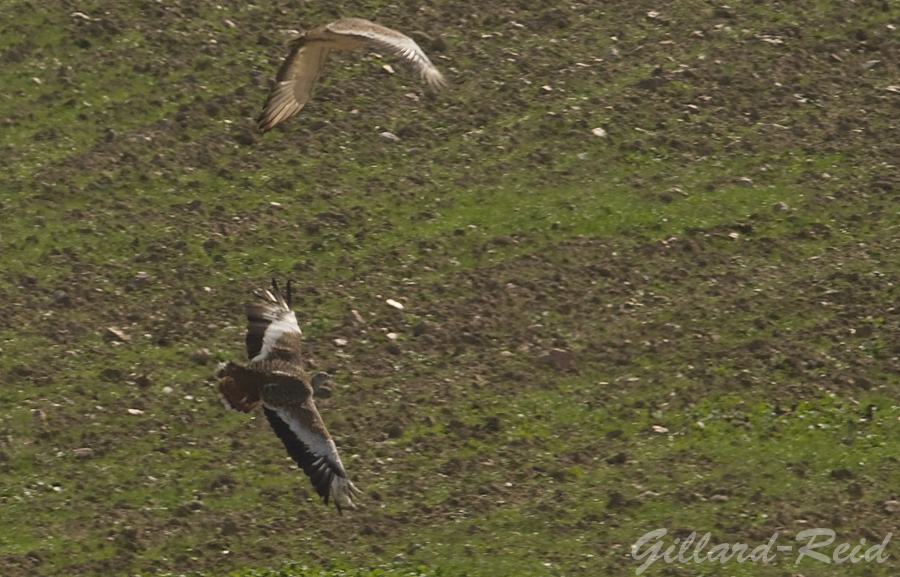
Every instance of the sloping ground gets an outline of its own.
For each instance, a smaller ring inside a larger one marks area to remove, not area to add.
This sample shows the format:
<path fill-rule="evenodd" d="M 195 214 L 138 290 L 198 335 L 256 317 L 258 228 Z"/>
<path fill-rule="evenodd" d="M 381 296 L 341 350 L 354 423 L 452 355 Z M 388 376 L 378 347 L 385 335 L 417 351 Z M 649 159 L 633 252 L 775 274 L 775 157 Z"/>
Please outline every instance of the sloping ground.
<path fill-rule="evenodd" d="M 604 3 L 571 5 L 428 3 L 202 3 L 0 3 L 1 160 L 0 393 L 0 563 L 6 576 L 260 571 L 292 560 L 315 569 L 384 566 L 374 571 L 483 575 L 626 574 L 640 565 L 627 554 L 640 535 L 664 526 L 673 538 L 711 531 L 713 543 L 763 544 L 777 531 L 787 545 L 802 528 L 830 527 L 842 541 L 876 543 L 898 528 L 898 318 L 896 310 L 900 85 L 896 42 L 900 11 L 890 3 Z M 311 365 L 335 375 L 320 408 L 354 480 L 365 492 L 359 510 L 340 516 L 322 506 L 262 420 L 225 413 L 208 380 L 216 360 L 242 357 L 242 304 L 273 277 L 294 279 Z M 454 84 L 441 96 L 426 95 L 407 71 L 385 72 L 380 54 L 334 55 L 316 97 L 299 116 L 261 139 L 252 125 L 292 28 L 306 29 L 340 15 L 360 15 L 414 34 Z M 728 564 L 729 575 L 889 574 L 890 564 L 826 565 L 785 553 L 772 565 Z M 668 565 L 660 560 L 649 574 L 717 573 L 718 565 Z M 378 138 L 385 129 L 401 137 L 397 143 Z M 354 308 L 365 322 L 344 318 Z"/>

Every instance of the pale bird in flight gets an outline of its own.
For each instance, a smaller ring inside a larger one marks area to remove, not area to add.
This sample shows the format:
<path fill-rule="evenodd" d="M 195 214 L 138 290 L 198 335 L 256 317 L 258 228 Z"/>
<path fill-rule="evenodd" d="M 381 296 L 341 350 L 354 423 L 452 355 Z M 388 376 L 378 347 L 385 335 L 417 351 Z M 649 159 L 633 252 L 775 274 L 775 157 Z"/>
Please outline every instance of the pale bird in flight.
<path fill-rule="evenodd" d="M 302 367 L 301 346 L 302 334 L 291 306 L 290 281 L 283 296 L 273 279 L 273 289 L 259 296 L 264 303 L 247 305 L 246 314 L 248 321 L 246 345 L 250 362 L 245 366 L 233 362 L 221 363 L 215 373 L 219 396 L 226 408 L 247 414 L 261 403 L 269 423 L 286 448 L 287 452 L 310 479 L 316 491 L 327 505 L 331 497 L 340 513 L 343 507 L 355 508 L 352 498 L 360 492 L 347 476 L 335 444 L 315 406 L 313 395 L 327 377 L 327 373 L 317 373 L 308 379 Z"/>
<path fill-rule="evenodd" d="M 435 92 L 446 86 L 446 80 L 412 38 L 394 30 L 361 18 L 343 18 L 334 22 L 317 27 L 294 39 L 290 45 L 290 51 L 277 73 L 276 82 L 267 99 L 263 110 L 257 124 L 262 132 L 270 130 L 278 124 L 298 113 L 311 97 L 314 85 L 321 73 L 330 50 L 358 50 L 367 46 L 391 52 L 406 59 L 418 72 L 424 82 Z"/>

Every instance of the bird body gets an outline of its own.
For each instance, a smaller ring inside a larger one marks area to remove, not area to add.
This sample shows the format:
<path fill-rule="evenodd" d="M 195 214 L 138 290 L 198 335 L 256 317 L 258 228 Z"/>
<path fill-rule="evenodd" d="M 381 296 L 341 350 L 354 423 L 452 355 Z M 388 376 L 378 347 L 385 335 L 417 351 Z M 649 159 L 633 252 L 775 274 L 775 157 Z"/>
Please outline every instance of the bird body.
<path fill-rule="evenodd" d="M 327 505 L 332 497 L 339 512 L 345 507 L 354 508 L 352 498 L 359 491 L 348 478 L 333 440 L 319 414 L 314 401 L 315 390 L 324 380 L 324 373 L 317 373 L 309 380 L 302 367 L 301 346 L 301 331 L 290 305 L 290 282 L 286 286 L 286 297 L 279 290 L 274 280 L 273 289 L 260 296 L 265 303 L 247 305 L 248 328 L 246 342 L 250 362 L 245 366 L 231 362 L 220 364 L 214 376 L 218 379 L 218 393 L 226 408 L 247 414 L 261 404 L 271 427 L 284 445 L 288 453 L 309 477 L 314 487 Z"/>
<path fill-rule="evenodd" d="M 270 92 L 258 121 L 259 128 L 263 132 L 270 130 L 276 125 L 298 113 L 312 96 L 313 88 L 323 69 L 330 50 L 358 50 L 368 45 L 391 52 L 406 59 L 419 73 L 422 79 L 433 90 L 437 91 L 446 85 L 445 79 L 414 40 L 399 32 L 361 18 L 343 18 L 334 22 L 317 27 L 294 39 L 290 44 L 290 49 L 276 76 L 276 83 Z"/>

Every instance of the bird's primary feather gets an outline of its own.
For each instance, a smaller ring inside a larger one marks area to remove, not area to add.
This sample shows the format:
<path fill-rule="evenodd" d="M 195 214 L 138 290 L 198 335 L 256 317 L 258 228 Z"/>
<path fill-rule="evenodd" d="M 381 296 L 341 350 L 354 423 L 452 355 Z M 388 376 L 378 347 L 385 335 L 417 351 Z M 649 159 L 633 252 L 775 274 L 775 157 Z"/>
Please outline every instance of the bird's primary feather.
<path fill-rule="evenodd" d="M 290 45 L 290 51 L 278 71 L 275 84 L 270 92 L 258 121 L 259 130 L 265 132 L 299 112 L 311 97 L 315 84 L 321 73 L 330 50 L 357 50 L 369 44 L 402 57 L 418 71 L 422 79 L 432 90 L 437 91 L 446 86 L 446 80 L 423 51 L 413 39 L 397 31 L 360 18 L 343 18 L 334 22 L 320 26 L 295 39 Z"/>

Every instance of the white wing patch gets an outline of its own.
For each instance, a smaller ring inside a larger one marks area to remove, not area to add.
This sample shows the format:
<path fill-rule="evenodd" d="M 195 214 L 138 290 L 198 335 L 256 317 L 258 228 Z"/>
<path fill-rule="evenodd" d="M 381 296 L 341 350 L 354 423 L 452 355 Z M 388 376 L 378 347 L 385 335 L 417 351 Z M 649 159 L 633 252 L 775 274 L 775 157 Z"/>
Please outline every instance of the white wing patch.
<path fill-rule="evenodd" d="M 267 358 L 272 349 L 284 333 L 295 333 L 302 334 L 296 318 L 296 314 L 292 311 L 287 312 L 280 310 L 273 311 L 267 311 L 262 315 L 271 322 L 264 333 L 262 347 L 259 354 L 250 361 L 255 361 Z"/>
<path fill-rule="evenodd" d="M 438 90 L 446 85 L 446 81 L 425 53 L 413 39 L 396 31 L 365 20 L 353 19 L 344 19 L 328 25 L 328 29 L 335 33 L 352 35 L 360 38 L 364 38 L 373 44 L 391 51 L 409 61 L 419 72 L 423 80 L 434 90 Z"/>

